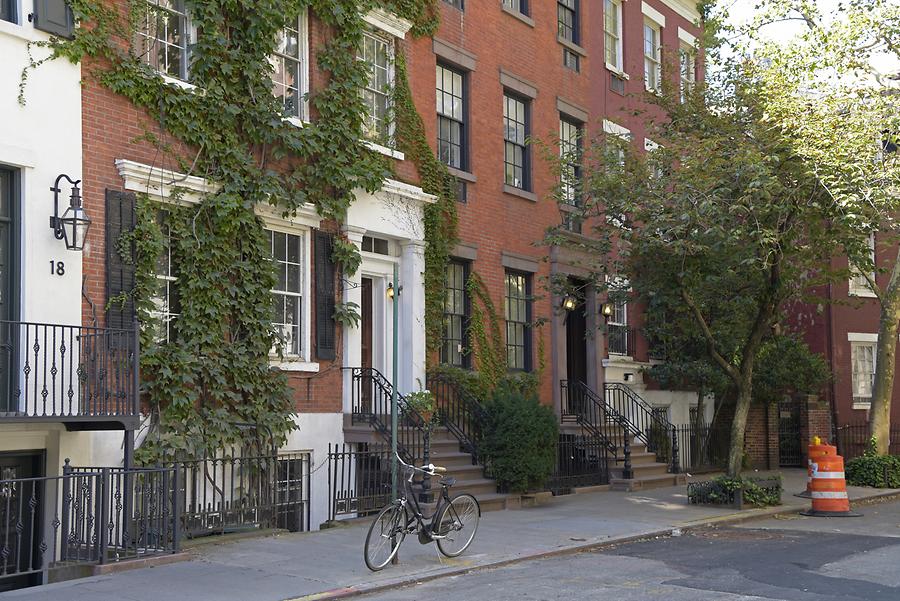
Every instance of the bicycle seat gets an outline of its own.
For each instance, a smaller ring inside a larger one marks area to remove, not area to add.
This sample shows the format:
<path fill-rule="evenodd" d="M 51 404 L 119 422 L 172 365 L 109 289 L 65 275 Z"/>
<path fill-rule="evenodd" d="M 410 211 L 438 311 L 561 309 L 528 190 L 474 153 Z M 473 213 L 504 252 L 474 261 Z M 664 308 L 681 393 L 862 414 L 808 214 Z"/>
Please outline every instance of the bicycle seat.
<path fill-rule="evenodd" d="M 452 487 L 456 482 L 456 478 L 452 477 L 445 477 L 440 480 L 440 482 L 441 486 L 446 487 Z"/>

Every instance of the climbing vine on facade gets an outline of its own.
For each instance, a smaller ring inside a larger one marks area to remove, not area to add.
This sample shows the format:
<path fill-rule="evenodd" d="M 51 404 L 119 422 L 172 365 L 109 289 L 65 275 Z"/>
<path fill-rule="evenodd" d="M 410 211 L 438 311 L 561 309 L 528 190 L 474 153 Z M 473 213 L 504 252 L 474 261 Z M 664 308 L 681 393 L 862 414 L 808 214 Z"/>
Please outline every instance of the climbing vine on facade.
<path fill-rule="evenodd" d="M 82 63 L 84 76 L 126 98 L 156 121 L 144 138 L 158 145 L 160 161 L 219 186 L 190 204 L 141 197 L 137 204 L 138 226 L 118 243 L 118 250 L 136 265 L 136 284 L 132 293 L 138 317 L 144 324 L 142 362 L 145 401 L 153 409 L 151 430 L 140 451 L 142 461 L 154 461 L 166 452 L 195 455 L 241 439 L 234 422 L 253 422 L 271 430 L 279 442 L 294 426 L 290 418 L 293 408 L 284 376 L 269 368 L 270 354 L 277 353 L 281 342 L 272 327 L 272 288 L 275 282 L 267 235 L 255 208 L 269 203 L 288 216 L 309 202 L 326 221 L 342 222 L 358 188 L 375 193 L 390 173 L 386 158 L 368 149 L 361 140 L 366 110 L 359 92 L 368 80 L 367 66 L 355 57 L 366 26 L 361 16 L 378 7 L 412 21 L 414 35 L 431 35 L 438 24 L 435 0 L 256 0 L 252 10 L 237 0 L 200 0 L 190 3 L 191 19 L 199 34 L 191 44 L 190 87 L 169 84 L 133 51 L 133 41 L 147 10 L 145 1 L 70 0 L 78 24 L 73 38 L 32 43 L 32 61 L 22 74 L 20 102 L 26 102 L 28 73 L 46 60 L 63 59 Z M 323 45 L 316 49 L 316 69 L 325 73 L 326 83 L 307 98 L 314 118 L 301 128 L 283 120 L 283 103 L 271 93 L 269 56 L 274 53 L 279 32 L 307 9 L 329 29 Z M 156 316 L 154 265 L 167 244 L 178 270 L 179 317 L 162 329 Z M 448 183 L 435 174 L 419 117 L 401 109 L 397 127 L 420 170 L 426 191 L 449 191 Z M 442 192 L 437 195 L 444 200 L 426 212 L 429 272 L 434 270 L 451 243 L 441 219 L 456 220 Z M 398 101 L 411 98 L 400 56 L 396 89 Z M 340 263 L 347 272 L 358 259 L 349 255 Z M 431 299 L 429 315 L 433 318 L 435 301 Z"/>

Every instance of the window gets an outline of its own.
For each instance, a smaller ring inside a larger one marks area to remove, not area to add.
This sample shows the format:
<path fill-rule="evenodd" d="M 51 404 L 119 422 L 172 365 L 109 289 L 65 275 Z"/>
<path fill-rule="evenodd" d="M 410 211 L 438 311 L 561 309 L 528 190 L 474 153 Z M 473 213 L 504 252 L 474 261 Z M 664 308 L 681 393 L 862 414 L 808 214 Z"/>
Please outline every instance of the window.
<path fill-rule="evenodd" d="M 874 386 L 874 379 L 876 364 L 876 342 L 851 342 L 852 387 L 853 403 L 870 403 Z"/>
<path fill-rule="evenodd" d="M 577 53 L 572 50 L 568 48 L 563 48 L 563 65 L 568 68 L 576 72 L 580 72 L 580 57 Z"/>
<path fill-rule="evenodd" d="M 441 363 L 461 367 L 469 367 L 468 355 L 466 351 L 468 344 L 467 338 L 468 298 L 466 286 L 468 275 L 468 264 L 460 261 L 451 260 L 447 266 L 445 288 L 444 317 L 440 359 Z"/>
<path fill-rule="evenodd" d="M 276 52 L 270 59 L 274 72 L 272 78 L 274 96 L 282 101 L 284 114 L 290 117 L 303 118 L 303 102 L 305 75 L 305 50 L 306 38 L 305 15 L 301 15 L 295 23 L 286 27 L 280 32 Z"/>
<path fill-rule="evenodd" d="M 377 254 L 386 255 L 390 255 L 389 246 L 389 241 L 386 239 L 368 236 L 363 236 L 362 241 L 361 250 L 365 252 L 371 252 Z"/>
<path fill-rule="evenodd" d="M 560 116 L 560 150 L 561 166 L 560 199 L 563 204 L 574 208 L 580 206 L 580 185 L 582 174 L 581 161 L 582 139 L 582 125 L 566 117 Z M 564 227 L 570 231 L 581 233 L 581 219 L 575 210 L 564 214 Z"/>
<path fill-rule="evenodd" d="M 302 349 L 301 340 L 303 275 L 302 236 L 268 230 L 272 258 L 276 268 L 276 286 L 272 291 L 274 303 L 274 314 L 273 325 L 282 342 L 284 354 L 294 356 L 300 356 Z"/>
<path fill-rule="evenodd" d="M 157 261 L 154 275 L 157 283 L 156 293 L 152 300 L 153 308 L 150 312 L 151 316 L 155 321 L 154 339 L 160 342 L 168 342 L 174 335 L 172 325 L 180 313 L 180 306 L 177 283 L 177 272 L 173 259 L 171 230 L 167 222 L 167 213 L 161 210 L 156 216 L 163 234 L 164 247 Z"/>
<path fill-rule="evenodd" d="M 693 47 L 686 44 L 682 43 L 679 50 L 680 70 L 681 92 L 681 102 L 685 101 L 688 93 L 692 88 L 696 80 L 696 74 L 695 53 Z"/>
<path fill-rule="evenodd" d="M 502 0 L 502 6 L 513 11 L 526 15 L 528 14 L 527 0 Z"/>
<path fill-rule="evenodd" d="M 526 102 L 507 93 L 504 98 L 505 180 L 507 185 L 524 190 L 528 190 L 530 186 L 529 179 L 528 149 L 526 145 L 526 141 L 529 134 L 527 108 Z"/>
<path fill-rule="evenodd" d="M 631 332 L 628 326 L 628 312 L 627 301 L 623 300 L 617 300 L 612 303 L 612 312 L 607 322 L 608 334 L 608 351 L 610 355 L 615 355 L 630 356 L 632 348 Z"/>
<path fill-rule="evenodd" d="M 142 60 L 161 74 L 186 81 L 189 77 L 190 41 L 190 23 L 183 0 L 150 0 L 148 4 L 143 27 L 137 31 L 137 51 Z"/>
<path fill-rule="evenodd" d="M 577 4 L 578 0 L 558 0 L 558 35 L 562 38 L 573 43 L 578 43 L 578 19 Z"/>
<path fill-rule="evenodd" d="M 0 20 L 15 23 L 17 22 L 16 0 L 0 0 Z"/>
<path fill-rule="evenodd" d="M 530 371 L 531 367 L 531 284 L 529 275 L 516 272 L 506 272 L 505 281 L 505 303 L 507 363 L 510 370 Z"/>
<path fill-rule="evenodd" d="M 604 5 L 604 38 L 605 62 L 615 70 L 621 72 L 623 68 L 622 45 L 622 8 L 620 0 L 605 0 Z"/>
<path fill-rule="evenodd" d="M 646 89 L 650 91 L 659 91 L 661 83 L 661 69 L 660 46 L 661 32 L 658 25 L 649 20 L 644 22 L 644 77 Z"/>
<path fill-rule="evenodd" d="M 391 106 L 391 100 L 393 81 L 393 47 L 392 42 L 385 38 L 372 32 L 365 32 L 358 58 L 368 64 L 369 72 L 369 78 L 363 93 L 364 102 L 367 110 L 364 135 L 368 140 L 381 144 L 390 145 L 392 131 Z"/>
<path fill-rule="evenodd" d="M 853 266 L 851 264 L 851 276 L 848 294 L 852 296 L 874 296 L 874 292 L 869 283 L 869 277 L 874 282 L 876 275 L 874 270 L 868 273 L 868 277 Z M 870 255 L 869 259 L 873 267 L 875 264 L 875 233 L 870 233 L 868 240 L 868 244 Z"/>
<path fill-rule="evenodd" d="M 437 142 L 438 156 L 439 160 L 451 167 L 459 169 L 466 169 L 464 84 L 464 74 L 438 63 L 436 70 L 436 105 L 438 124 Z"/>

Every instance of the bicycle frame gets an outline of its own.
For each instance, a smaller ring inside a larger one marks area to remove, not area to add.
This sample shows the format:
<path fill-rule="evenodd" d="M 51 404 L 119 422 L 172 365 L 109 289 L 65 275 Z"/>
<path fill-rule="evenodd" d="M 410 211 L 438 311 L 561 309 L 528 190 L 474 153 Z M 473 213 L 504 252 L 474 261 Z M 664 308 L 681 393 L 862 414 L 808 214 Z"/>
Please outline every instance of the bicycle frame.
<path fill-rule="evenodd" d="M 395 501 L 412 510 L 413 515 L 407 518 L 404 529 L 408 534 L 414 531 L 425 532 L 431 540 L 444 537 L 434 533 L 435 519 L 440 514 L 444 504 L 450 504 L 449 492 L 447 487 L 441 485 L 441 493 L 431 516 L 425 516 L 413 486 L 413 479 L 417 471 L 434 476 L 435 474 L 421 468 L 407 464 L 401 460 L 401 465 L 409 471 L 409 477 L 404 479 L 403 494 Z M 410 528 L 414 523 L 415 529 Z M 431 521 L 426 523 L 426 519 Z"/>

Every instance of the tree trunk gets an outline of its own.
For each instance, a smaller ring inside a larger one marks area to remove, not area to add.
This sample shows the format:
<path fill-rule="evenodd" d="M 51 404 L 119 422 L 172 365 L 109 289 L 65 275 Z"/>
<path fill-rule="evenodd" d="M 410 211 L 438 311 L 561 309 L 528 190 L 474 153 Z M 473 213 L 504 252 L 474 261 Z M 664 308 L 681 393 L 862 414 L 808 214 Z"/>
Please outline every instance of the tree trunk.
<path fill-rule="evenodd" d="M 742 471 L 744 454 L 744 442 L 748 415 L 752 397 L 752 381 L 745 377 L 741 382 L 738 389 L 734 416 L 732 421 L 727 468 L 727 476 L 732 477 L 739 477 Z"/>
<path fill-rule="evenodd" d="M 896 360 L 896 351 L 898 336 L 898 313 L 900 313 L 900 295 L 890 294 L 882 303 L 879 331 L 876 354 L 876 369 L 874 387 L 870 410 L 869 435 L 875 438 L 876 452 L 880 455 L 889 455 L 891 410 Z"/>

